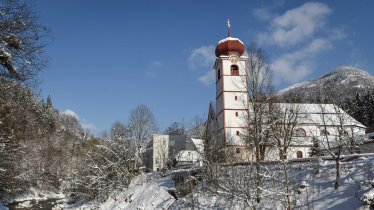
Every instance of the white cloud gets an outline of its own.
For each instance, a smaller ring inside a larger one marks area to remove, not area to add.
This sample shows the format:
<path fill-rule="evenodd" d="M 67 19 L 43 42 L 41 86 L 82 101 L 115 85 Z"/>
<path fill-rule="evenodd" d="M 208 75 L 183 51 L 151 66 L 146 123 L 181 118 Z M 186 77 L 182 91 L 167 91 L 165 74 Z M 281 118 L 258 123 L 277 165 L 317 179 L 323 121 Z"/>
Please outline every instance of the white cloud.
<path fill-rule="evenodd" d="M 273 45 L 280 47 L 285 53 L 273 60 L 270 65 L 271 68 L 274 72 L 274 79 L 275 83 L 288 82 L 290 83 L 299 82 L 307 77 L 317 67 L 316 63 L 318 54 L 333 48 L 333 42 L 346 37 L 344 30 L 334 27 L 327 28 L 328 16 L 333 12 L 326 4 L 315 2 L 308 2 L 296 8 L 287 11 L 281 15 L 271 17 L 272 13 L 270 12 L 271 8 L 261 8 L 254 11 L 254 15 L 261 20 L 268 20 L 270 26 L 267 31 L 258 33 L 257 40 L 260 44 Z"/>
<path fill-rule="evenodd" d="M 189 66 L 191 69 L 204 68 L 212 68 L 214 64 L 215 58 L 216 60 L 215 53 L 215 46 L 211 45 L 207 46 L 203 46 L 199 48 L 193 50 L 191 54 L 188 59 Z"/>
<path fill-rule="evenodd" d="M 213 45 L 210 45 L 206 46 L 202 46 L 193 50 L 191 54 L 188 59 L 188 64 L 191 69 L 195 69 L 208 70 L 204 75 L 199 77 L 198 81 L 202 82 L 205 85 L 209 85 L 214 83 L 215 79 L 215 74 L 214 70 L 212 70 L 216 58 L 215 53 L 215 46 Z"/>
<path fill-rule="evenodd" d="M 61 114 L 71 116 L 76 118 L 80 123 L 83 129 L 87 130 L 87 129 L 92 131 L 93 130 L 96 128 L 94 124 L 93 123 L 89 123 L 84 119 L 80 120 L 80 119 L 77 113 L 70 109 L 67 109 L 62 112 L 61 113 Z"/>
<path fill-rule="evenodd" d="M 79 118 L 77 114 L 72 110 L 68 109 L 64 110 L 62 113 L 61 111 L 62 114 L 74 117 L 78 120 L 79 120 Z"/>
<path fill-rule="evenodd" d="M 320 38 L 314 40 L 308 45 L 301 49 L 293 52 L 285 54 L 279 57 L 272 62 L 270 66 L 274 73 L 275 82 L 279 83 L 283 81 L 290 82 L 297 82 L 303 79 L 312 72 L 314 66 L 313 61 L 313 57 L 325 50 L 331 49 L 332 45 L 328 39 Z"/>
<path fill-rule="evenodd" d="M 258 8 L 254 9 L 254 15 L 257 19 L 262 20 L 268 20 L 272 19 L 274 15 L 271 13 L 270 8 L 265 8 L 266 7 L 262 8 Z"/>
<path fill-rule="evenodd" d="M 273 18 L 271 22 L 271 26 L 268 32 L 260 33 L 257 38 L 261 44 L 274 44 L 280 46 L 291 46 L 303 42 L 307 38 L 311 37 L 320 29 L 325 25 L 327 17 L 332 11 L 326 4 L 315 2 L 308 2 L 297 8 L 286 11 L 283 15 Z M 260 10 L 260 14 L 265 12 Z"/>
<path fill-rule="evenodd" d="M 211 70 L 209 71 L 204 75 L 198 78 L 199 81 L 208 86 L 209 85 L 214 83 L 215 79 L 215 70 Z"/>
<path fill-rule="evenodd" d="M 81 125 L 83 129 L 92 131 L 93 130 L 96 128 L 94 124 L 90 123 L 81 123 Z"/>

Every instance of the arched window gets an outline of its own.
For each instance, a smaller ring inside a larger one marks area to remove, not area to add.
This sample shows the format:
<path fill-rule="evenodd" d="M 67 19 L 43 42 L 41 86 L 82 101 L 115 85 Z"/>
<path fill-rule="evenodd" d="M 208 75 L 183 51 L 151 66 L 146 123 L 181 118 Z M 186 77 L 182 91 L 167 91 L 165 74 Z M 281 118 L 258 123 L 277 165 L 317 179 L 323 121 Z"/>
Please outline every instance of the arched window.
<path fill-rule="evenodd" d="M 327 131 L 323 129 L 321 131 L 321 136 L 324 136 L 329 135 L 331 134 Z"/>
<path fill-rule="evenodd" d="M 339 130 L 340 134 L 344 136 L 344 137 L 348 137 L 349 136 L 348 132 L 344 130 L 340 130 L 340 132 Z"/>
<path fill-rule="evenodd" d="M 231 75 L 238 76 L 239 74 L 239 70 L 237 65 L 232 65 L 231 68 Z"/>
<path fill-rule="evenodd" d="M 306 131 L 302 128 L 297 128 L 294 133 L 294 136 L 297 137 L 305 137 L 306 135 Z"/>
<path fill-rule="evenodd" d="M 303 158 L 303 154 L 302 151 L 297 151 L 296 154 L 297 154 L 297 158 Z"/>

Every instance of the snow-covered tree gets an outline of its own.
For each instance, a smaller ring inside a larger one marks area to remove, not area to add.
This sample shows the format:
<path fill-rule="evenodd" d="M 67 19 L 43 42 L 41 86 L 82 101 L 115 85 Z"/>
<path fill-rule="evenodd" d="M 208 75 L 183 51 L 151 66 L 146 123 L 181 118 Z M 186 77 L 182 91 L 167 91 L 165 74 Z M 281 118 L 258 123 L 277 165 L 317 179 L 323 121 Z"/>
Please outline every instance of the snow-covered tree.
<path fill-rule="evenodd" d="M 128 121 L 128 125 L 130 137 L 133 145 L 135 149 L 135 163 L 136 167 L 140 167 L 142 164 L 142 159 L 145 152 L 146 146 L 148 142 L 152 140 L 152 134 L 158 130 L 156 119 L 153 114 L 151 110 L 148 106 L 144 105 L 139 105 L 134 109 L 130 112 L 130 116 Z"/>
<path fill-rule="evenodd" d="M 46 39 L 49 35 L 49 30 L 38 22 L 37 16 L 32 9 L 31 4 L 25 1 L 11 0 L 0 1 L 0 78 L 14 79 L 20 81 L 26 81 L 34 78 L 45 65 L 47 60 L 43 51 L 46 43 Z"/>

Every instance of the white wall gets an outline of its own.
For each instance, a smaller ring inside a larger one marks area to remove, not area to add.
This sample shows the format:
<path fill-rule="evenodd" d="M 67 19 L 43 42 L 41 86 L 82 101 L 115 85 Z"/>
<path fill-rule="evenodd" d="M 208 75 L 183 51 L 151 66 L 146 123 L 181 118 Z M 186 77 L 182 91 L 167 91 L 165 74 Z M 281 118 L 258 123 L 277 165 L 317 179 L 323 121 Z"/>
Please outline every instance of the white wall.
<path fill-rule="evenodd" d="M 169 157 L 169 135 L 162 135 L 154 134 L 153 137 L 152 141 L 153 141 L 153 165 L 152 169 L 153 171 L 157 171 L 157 167 L 160 170 L 165 167 L 166 167 L 166 162 Z M 158 162 L 158 163 L 155 162 L 159 161 Z"/>
<path fill-rule="evenodd" d="M 246 109 L 247 104 L 246 102 L 248 99 L 248 97 L 246 93 L 238 92 L 225 92 L 224 95 L 225 109 Z M 235 100 L 235 96 L 237 96 L 237 100 Z"/>

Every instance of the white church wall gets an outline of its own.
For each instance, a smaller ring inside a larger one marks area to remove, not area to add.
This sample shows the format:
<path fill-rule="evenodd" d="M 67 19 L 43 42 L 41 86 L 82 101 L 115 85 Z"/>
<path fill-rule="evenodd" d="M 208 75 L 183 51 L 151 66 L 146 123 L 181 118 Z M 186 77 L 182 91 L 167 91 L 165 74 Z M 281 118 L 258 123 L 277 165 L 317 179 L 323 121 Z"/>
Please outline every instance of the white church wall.
<path fill-rule="evenodd" d="M 246 108 L 246 104 L 247 98 L 248 97 L 246 93 L 236 92 L 225 92 L 224 95 L 225 109 L 244 109 Z"/>
<path fill-rule="evenodd" d="M 222 62 L 221 70 L 222 68 L 223 70 L 223 74 L 228 75 L 232 74 L 231 73 L 231 65 L 237 65 L 239 67 L 239 71 L 240 75 L 244 75 L 246 74 L 245 67 L 245 59 L 241 58 L 237 63 L 232 63 L 229 59 L 228 57 L 223 57 Z"/>
<path fill-rule="evenodd" d="M 244 131 L 243 128 L 233 128 L 227 127 L 226 129 L 225 127 L 226 135 L 226 141 L 227 145 L 238 145 L 245 146 L 245 142 L 244 142 L 243 138 L 241 138 Z M 240 133 L 237 133 L 238 132 Z"/>
<path fill-rule="evenodd" d="M 245 117 L 245 110 L 225 110 L 225 115 L 226 127 L 245 127 L 245 121 L 243 117 L 244 115 Z"/>
<path fill-rule="evenodd" d="M 244 76 L 234 76 L 228 75 L 223 77 L 224 91 L 239 91 L 246 92 L 245 79 L 247 78 Z"/>

